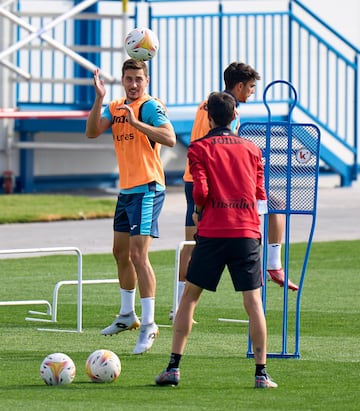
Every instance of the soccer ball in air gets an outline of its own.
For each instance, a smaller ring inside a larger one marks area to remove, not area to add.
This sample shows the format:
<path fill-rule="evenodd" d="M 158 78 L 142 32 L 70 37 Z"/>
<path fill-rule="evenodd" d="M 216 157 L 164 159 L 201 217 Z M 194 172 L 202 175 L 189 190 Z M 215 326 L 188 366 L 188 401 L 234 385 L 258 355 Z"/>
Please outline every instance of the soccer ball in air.
<path fill-rule="evenodd" d="M 113 352 L 109 350 L 104 349 L 100 349 L 93 352 L 88 358 L 86 362 L 86 372 L 89 377 L 93 382 L 108 383 L 115 381 L 119 377 L 121 370 L 121 364 L 120 360 L 117 355 Z"/>
<path fill-rule="evenodd" d="M 125 39 L 125 48 L 128 55 L 135 60 L 144 61 L 150 60 L 155 57 L 158 51 L 159 47 L 159 41 L 157 35 L 153 31 L 148 28 L 136 28 L 130 31 L 127 35 Z"/>
<path fill-rule="evenodd" d="M 76 373 L 75 365 L 72 359 L 67 355 L 63 353 L 54 353 L 47 356 L 43 361 L 40 367 L 40 375 L 43 380 L 46 384 L 50 386 L 61 385 L 66 385 L 71 383 L 75 377 Z"/>

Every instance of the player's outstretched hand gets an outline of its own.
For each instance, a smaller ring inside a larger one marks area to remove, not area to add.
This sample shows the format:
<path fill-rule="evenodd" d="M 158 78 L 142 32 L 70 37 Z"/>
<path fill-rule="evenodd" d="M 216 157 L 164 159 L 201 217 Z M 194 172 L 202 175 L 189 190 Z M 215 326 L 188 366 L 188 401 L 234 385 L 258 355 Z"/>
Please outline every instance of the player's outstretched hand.
<path fill-rule="evenodd" d="M 100 71 L 97 67 L 94 72 L 94 85 L 96 93 L 99 97 L 104 97 L 106 93 L 105 87 L 104 85 L 104 81 L 100 79 Z"/>

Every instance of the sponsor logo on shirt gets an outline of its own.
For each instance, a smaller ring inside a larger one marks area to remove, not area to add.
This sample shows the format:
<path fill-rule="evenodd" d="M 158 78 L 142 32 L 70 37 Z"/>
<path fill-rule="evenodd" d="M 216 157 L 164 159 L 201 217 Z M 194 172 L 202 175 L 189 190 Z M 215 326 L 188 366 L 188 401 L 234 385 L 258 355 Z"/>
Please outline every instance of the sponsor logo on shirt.
<path fill-rule="evenodd" d="M 211 199 L 211 204 L 212 208 L 222 209 L 226 208 L 237 209 L 254 209 L 255 207 L 255 203 L 251 201 L 250 202 L 244 199 L 235 200 L 223 199 Z"/>

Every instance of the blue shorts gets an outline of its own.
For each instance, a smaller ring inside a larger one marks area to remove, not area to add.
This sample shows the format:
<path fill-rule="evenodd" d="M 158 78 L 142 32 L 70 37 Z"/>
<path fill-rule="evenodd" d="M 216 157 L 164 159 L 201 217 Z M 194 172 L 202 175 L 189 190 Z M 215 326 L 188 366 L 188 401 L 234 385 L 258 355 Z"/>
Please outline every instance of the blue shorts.
<path fill-rule="evenodd" d="M 141 235 L 145 235 L 157 238 L 159 237 L 158 220 L 165 198 L 165 191 L 155 191 L 155 184 L 153 187 L 149 185 L 150 189 L 148 192 L 127 194 L 121 193 L 118 196 L 113 225 L 114 232 L 128 232 L 130 236 Z"/>
<path fill-rule="evenodd" d="M 253 238 L 209 238 L 198 236 L 196 242 L 189 265 L 187 276 L 188 281 L 204 289 L 211 291 L 216 291 L 219 281 L 226 266 L 228 268 L 233 284 L 235 291 L 247 291 L 260 288 L 263 284 L 260 248 L 262 240 Z"/>
<path fill-rule="evenodd" d="M 193 198 L 192 191 L 193 193 L 193 183 L 191 182 L 185 182 L 185 186 L 184 187 L 187 206 L 185 220 L 185 226 L 195 227 L 195 224 L 193 220 L 192 215 L 194 211 L 195 204 Z"/>

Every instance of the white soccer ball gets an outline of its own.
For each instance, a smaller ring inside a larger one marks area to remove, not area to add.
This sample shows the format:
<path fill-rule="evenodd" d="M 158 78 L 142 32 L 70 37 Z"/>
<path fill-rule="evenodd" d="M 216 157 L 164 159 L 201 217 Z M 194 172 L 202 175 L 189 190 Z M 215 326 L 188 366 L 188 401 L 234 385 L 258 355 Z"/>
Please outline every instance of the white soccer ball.
<path fill-rule="evenodd" d="M 75 365 L 72 359 L 67 355 L 63 353 L 54 353 L 47 356 L 43 361 L 40 367 L 40 375 L 43 380 L 46 384 L 51 386 L 60 385 L 66 385 L 71 383 L 74 379 L 76 374 L 76 370 Z"/>
<path fill-rule="evenodd" d="M 144 61 L 150 60 L 155 57 L 158 51 L 159 47 L 159 41 L 157 35 L 153 31 L 148 28 L 141 27 L 143 28 L 136 28 L 130 31 L 127 35 L 125 39 L 125 48 L 128 55 L 135 60 Z"/>
<path fill-rule="evenodd" d="M 119 376 L 121 372 L 121 363 L 119 357 L 113 352 L 109 350 L 104 349 L 100 349 L 93 352 L 88 358 L 86 362 L 86 372 L 89 377 L 93 382 L 108 383 L 115 381 Z"/>

